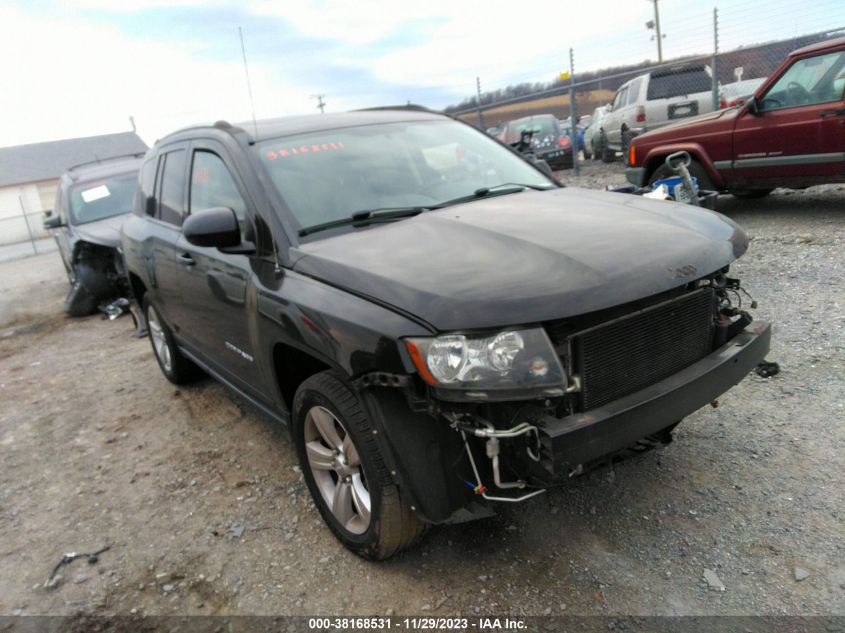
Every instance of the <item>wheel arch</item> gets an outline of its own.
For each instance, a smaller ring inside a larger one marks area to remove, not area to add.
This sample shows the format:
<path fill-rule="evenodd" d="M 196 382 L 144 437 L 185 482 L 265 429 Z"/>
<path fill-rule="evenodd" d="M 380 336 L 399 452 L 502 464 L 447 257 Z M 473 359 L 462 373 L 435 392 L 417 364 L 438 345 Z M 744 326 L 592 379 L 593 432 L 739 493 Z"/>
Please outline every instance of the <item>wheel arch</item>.
<path fill-rule="evenodd" d="M 341 367 L 326 360 L 313 353 L 283 342 L 277 342 L 272 349 L 272 366 L 275 384 L 280 398 L 291 412 L 293 411 L 293 402 L 296 391 L 301 384 L 311 376 L 326 370 L 334 370 L 347 379 L 348 377 Z"/>
<path fill-rule="evenodd" d="M 686 143 L 661 146 L 657 146 L 649 150 L 643 162 L 643 167 L 645 171 L 644 182 L 647 183 L 656 170 L 662 165 L 668 155 L 681 151 L 685 151 L 689 153 L 691 158 L 696 161 L 703 167 L 710 177 L 715 186 L 721 189 L 724 188 L 724 180 L 714 166 L 712 161 L 702 145 L 695 143 Z"/>
<path fill-rule="evenodd" d="M 146 286 L 140 276 L 130 270 L 127 274 L 128 275 L 130 290 L 135 300 L 139 306 L 143 304 L 143 299 L 147 291 Z"/>

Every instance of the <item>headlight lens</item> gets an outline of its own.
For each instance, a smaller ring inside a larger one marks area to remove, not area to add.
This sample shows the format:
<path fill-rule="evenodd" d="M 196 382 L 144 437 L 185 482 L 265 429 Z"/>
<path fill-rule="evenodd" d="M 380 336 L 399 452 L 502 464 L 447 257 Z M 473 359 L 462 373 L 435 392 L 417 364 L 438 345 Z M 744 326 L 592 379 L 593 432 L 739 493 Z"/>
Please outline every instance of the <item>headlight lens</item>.
<path fill-rule="evenodd" d="M 475 336 L 456 334 L 445 335 L 434 338 L 415 338 L 404 341 L 420 374 L 427 382 L 440 388 L 475 390 L 502 390 L 526 388 L 564 388 L 566 383 L 565 375 L 555 352 L 543 328 L 502 331 L 491 336 Z"/>
<path fill-rule="evenodd" d="M 465 336 L 459 335 L 446 336 L 435 339 L 430 345 L 426 362 L 431 374 L 440 382 L 451 382 L 457 378 L 467 359 L 467 348 Z"/>

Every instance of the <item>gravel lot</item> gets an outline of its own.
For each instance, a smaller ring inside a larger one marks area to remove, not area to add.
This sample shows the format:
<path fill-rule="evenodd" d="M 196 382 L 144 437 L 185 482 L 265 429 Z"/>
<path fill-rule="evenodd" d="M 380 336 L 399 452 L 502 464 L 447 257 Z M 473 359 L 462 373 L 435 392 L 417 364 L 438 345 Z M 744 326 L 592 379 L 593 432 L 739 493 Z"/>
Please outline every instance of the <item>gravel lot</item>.
<path fill-rule="evenodd" d="M 377 565 L 357 559 L 336 543 L 309 500 L 288 435 L 212 381 L 177 390 L 161 376 L 147 340 L 132 339 L 132 320 L 66 319 L 60 312 L 65 283 L 55 254 L 0 265 L 0 451 L 0 613 L 287 614 L 796 614 L 845 615 L 845 358 L 844 273 L 845 187 L 832 186 L 797 192 L 780 191 L 761 201 L 720 200 L 720 210 L 742 224 L 753 238 L 750 251 L 733 269 L 760 304 L 755 314 L 776 324 L 770 359 L 780 363 L 782 373 L 768 380 L 752 375 L 721 399 L 720 407 L 702 409 L 680 425 L 673 445 L 583 477 L 485 522 L 436 529 L 419 548 Z M 55 587 L 44 587 L 52 568 L 64 552 L 94 550 L 111 545 L 95 566 L 80 560 L 64 568 Z M 575 185 L 593 187 L 624 182 L 619 165 L 589 164 Z"/>

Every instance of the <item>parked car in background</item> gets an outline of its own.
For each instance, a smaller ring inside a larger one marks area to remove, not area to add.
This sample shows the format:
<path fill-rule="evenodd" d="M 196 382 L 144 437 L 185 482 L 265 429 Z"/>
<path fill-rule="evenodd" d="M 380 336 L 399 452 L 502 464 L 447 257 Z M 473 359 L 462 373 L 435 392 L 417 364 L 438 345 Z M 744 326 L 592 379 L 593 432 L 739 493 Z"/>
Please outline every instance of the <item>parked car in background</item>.
<path fill-rule="evenodd" d="M 615 160 L 617 151 L 626 156 L 631 139 L 647 131 L 657 129 L 676 120 L 693 117 L 713 110 L 712 81 L 709 71 L 705 66 L 696 65 L 657 70 L 639 76 L 625 83 L 617 90 L 613 102 L 609 105 L 600 129 L 600 143 L 602 150 L 602 161 L 609 162 Z"/>
<path fill-rule="evenodd" d="M 845 181 L 845 37 L 807 46 L 793 52 L 744 105 L 719 111 L 639 136 L 631 143 L 627 176 L 633 184 L 642 185 L 667 175 L 663 160 L 671 153 L 685 149 L 694 160 L 689 170 L 702 188 L 726 191 L 741 197 L 761 197 L 778 187 L 801 188 L 816 184 Z"/>
<path fill-rule="evenodd" d="M 70 316 L 82 316 L 93 313 L 100 303 L 110 299 L 128 296 L 126 273 L 120 246 L 120 226 L 132 208 L 140 163 L 140 154 L 101 160 L 72 168 L 60 177 L 54 209 L 48 212 L 44 226 L 52 232 L 68 275 L 70 290 L 65 300 L 64 309 Z"/>
<path fill-rule="evenodd" d="M 759 87 L 767 78 L 763 77 L 723 84 L 720 88 L 720 109 L 742 105 L 752 96 Z"/>
<path fill-rule="evenodd" d="M 573 164 L 573 149 L 569 133 L 561 127 L 559 120 L 553 114 L 541 114 L 522 118 L 506 123 L 502 128 L 498 138 L 507 144 L 513 145 L 519 142 L 524 132 L 532 132 L 532 137 L 529 150 L 538 159 L 546 161 L 552 169 L 557 170 L 571 168 Z"/>
<path fill-rule="evenodd" d="M 579 118 L 576 124 L 577 151 L 582 151 L 585 149 L 584 140 L 585 130 L 589 122 L 590 116 L 588 115 Z M 571 118 L 559 119 L 559 124 L 562 130 L 566 131 L 571 138 Z"/>
<path fill-rule="evenodd" d="M 600 137 L 599 133 L 608 105 L 596 107 L 590 117 L 590 121 L 585 129 L 584 136 L 584 149 L 585 159 L 596 158 L 601 157 L 601 146 L 599 142 Z"/>
<path fill-rule="evenodd" d="M 685 205 L 560 186 L 551 178 L 471 125 L 422 109 L 394 108 L 189 128 L 162 138 L 144 159 L 134 213 L 124 222 L 123 239 L 131 286 L 146 315 L 153 351 L 164 376 L 177 384 L 194 378 L 201 367 L 290 430 L 303 477 L 317 508 L 334 535 L 349 549 L 372 560 L 388 557 L 418 541 L 432 524 L 457 523 L 490 516 L 501 502 L 523 502 L 613 456 L 667 443 L 680 419 L 717 398 L 765 358 L 771 328 L 731 303 L 740 281 L 727 276 L 729 265 L 749 247 L 745 232 L 727 217 Z"/>

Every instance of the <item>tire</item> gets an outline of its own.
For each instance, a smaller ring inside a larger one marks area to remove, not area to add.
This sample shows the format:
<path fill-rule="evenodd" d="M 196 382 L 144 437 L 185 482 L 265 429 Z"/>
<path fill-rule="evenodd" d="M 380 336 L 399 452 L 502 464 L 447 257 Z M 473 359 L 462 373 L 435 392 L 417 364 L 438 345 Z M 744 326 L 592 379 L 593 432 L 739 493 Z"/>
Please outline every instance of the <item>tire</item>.
<path fill-rule="evenodd" d="M 633 137 L 628 129 L 623 129 L 621 132 L 621 144 L 622 160 L 627 167 L 629 164 L 629 150 L 631 141 Z"/>
<path fill-rule="evenodd" d="M 79 317 L 91 315 L 96 309 L 97 303 L 97 297 L 90 292 L 80 279 L 78 278 L 71 282 L 71 287 L 64 301 L 64 310 L 70 317 Z"/>
<path fill-rule="evenodd" d="M 202 370 L 193 362 L 180 353 L 176 345 L 170 329 L 148 297 L 144 295 L 143 302 L 143 312 L 147 325 L 149 338 L 152 346 L 154 355 L 162 372 L 170 382 L 179 385 L 192 382 L 203 376 Z"/>
<path fill-rule="evenodd" d="M 688 168 L 691 177 L 695 177 L 700 190 L 714 190 L 715 186 L 709 175 L 701 164 L 697 160 L 693 159 Z M 672 177 L 676 175 L 663 163 L 650 175 L 648 183 L 650 187 L 656 180 Z"/>
<path fill-rule="evenodd" d="M 611 163 L 615 161 L 616 157 L 615 151 L 611 150 L 608 145 L 608 141 L 605 133 L 601 130 L 600 137 L 601 159 L 603 163 Z"/>
<path fill-rule="evenodd" d="M 420 540 L 429 527 L 415 516 L 392 479 L 377 445 L 373 427 L 365 414 L 360 400 L 340 377 L 330 370 L 310 376 L 298 388 L 293 401 L 293 433 L 301 470 L 313 499 L 322 517 L 337 539 L 352 552 L 366 559 L 381 560 L 389 558 Z"/>
<path fill-rule="evenodd" d="M 731 190 L 729 193 L 735 197 L 743 199 L 757 199 L 762 198 L 770 194 L 773 190 L 773 188 L 767 188 L 765 189 L 735 190 Z"/>
<path fill-rule="evenodd" d="M 108 294 L 108 284 L 102 272 L 86 264 L 77 262 L 68 271 L 68 279 L 71 286 L 64 303 L 64 310 L 69 316 L 76 317 L 87 316 L 95 312 L 99 301 Z"/>

